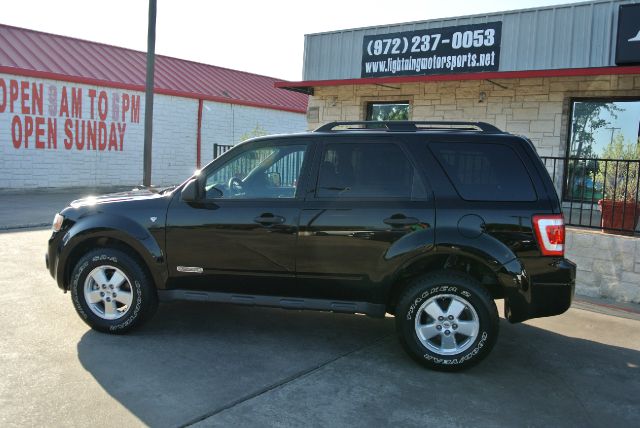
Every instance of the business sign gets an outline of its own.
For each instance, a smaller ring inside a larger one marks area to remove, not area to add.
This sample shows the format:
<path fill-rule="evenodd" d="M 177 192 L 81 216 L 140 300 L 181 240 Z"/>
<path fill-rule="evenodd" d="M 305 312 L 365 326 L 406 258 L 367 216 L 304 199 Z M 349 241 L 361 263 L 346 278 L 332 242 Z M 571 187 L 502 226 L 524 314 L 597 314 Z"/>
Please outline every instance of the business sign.
<path fill-rule="evenodd" d="M 125 150 L 125 136 L 127 128 L 140 124 L 140 95 L 116 90 L 106 90 L 58 82 L 47 82 L 30 79 L 11 78 L 0 77 L 0 133 L 2 144 L 8 139 L 15 150 L 25 150 L 108 151 L 121 152 Z"/>
<path fill-rule="evenodd" d="M 618 25 L 616 54 L 616 64 L 620 65 L 633 64 L 640 64 L 640 3 L 623 5 L 619 7 Z"/>
<path fill-rule="evenodd" d="M 500 48 L 502 23 L 497 21 L 489 23 L 466 25 L 370 36 L 365 36 L 363 42 L 361 77 L 401 76 L 414 75 L 447 74 L 488 71 L 497 71 L 499 67 Z"/>

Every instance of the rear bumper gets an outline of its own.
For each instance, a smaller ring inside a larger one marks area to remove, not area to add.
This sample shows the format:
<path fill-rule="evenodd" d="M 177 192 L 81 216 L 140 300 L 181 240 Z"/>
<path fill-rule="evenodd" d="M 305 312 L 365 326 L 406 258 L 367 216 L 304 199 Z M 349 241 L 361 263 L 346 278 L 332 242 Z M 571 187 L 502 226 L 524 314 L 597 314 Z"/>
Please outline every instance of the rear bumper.
<path fill-rule="evenodd" d="M 507 289 L 505 299 L 505 315 L 510 322 L 520 322 L 528 319 L 558 315 L 564 313 L 571 305 L 575 290 L 576 264 L 564 258 L 557 258 L 548 265 L 549 269 L 543 274 L 529 276 L 527 281 L 523 281 L 522 286 Z"/>

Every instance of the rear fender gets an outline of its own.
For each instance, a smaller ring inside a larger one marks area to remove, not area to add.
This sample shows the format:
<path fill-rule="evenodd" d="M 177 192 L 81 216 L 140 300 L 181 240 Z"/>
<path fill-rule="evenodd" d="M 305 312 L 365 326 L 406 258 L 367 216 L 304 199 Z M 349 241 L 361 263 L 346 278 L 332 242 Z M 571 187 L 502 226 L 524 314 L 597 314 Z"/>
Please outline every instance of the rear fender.
<path fill-rule="evenodd" d="M 466 238 L 460 235 L 457 230 L 453 233 L 437 232 L 438 241 L 433 251 L 422 253 L 409 260 L 399 269 L 390 285 L 391 290 L 386 290 L 386 295 L 390 296 L 395 286 L 402 283 L 401 279 L 414 276 L 432 268 L 441 269 L 443 262 L 451 256 L 458 256 L 470 259 L 485 267 L 494 274 L 505 295 L 521 295 L 525 300 L 530 299 L 529 282 L 525 269 L 511 249 L 502 242 L 488 234 L 484 233 L 475 238 Z"/>

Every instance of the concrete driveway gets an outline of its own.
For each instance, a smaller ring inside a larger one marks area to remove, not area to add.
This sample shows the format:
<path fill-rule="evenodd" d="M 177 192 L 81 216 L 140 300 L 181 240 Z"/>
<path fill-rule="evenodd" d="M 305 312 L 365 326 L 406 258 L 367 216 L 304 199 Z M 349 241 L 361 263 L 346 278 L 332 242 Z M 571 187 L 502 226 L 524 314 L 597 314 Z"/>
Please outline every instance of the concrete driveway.
<path fill-rule="evenodd" d="M 512 325 L 502 321 L 500 337 L 492 354 L 480 365 L 464 373 L 448 374 L 424 370 L 403 353 L 395 337 L 393 318 L 378 320 L 361 316 L 191 303 L 164 304 L 150 324 L 128 336 L 110 336 L 91 331 L 76 315 L 68 295 L 61 292 L 45 270 L 43 257 L 49 230 L 24 229 L 0 232 L 0 426 L 185 426 L 437 426 L 635 426 L 640 418 L 640 315 L 610 309 L 608 315 L 574 307 L 561 316 Z M 598 308 L 584 303 L 581 308 Z"/>
<path fill-rule="evenodd" d="M 120 191 L 131 190 L 133 187 L 107 187 L 105 188 L 79 188 L 57 189 L 32 189 L 20 191 L 7 191 L 0 188 L 0 230 L 34 227 L 50 225 L 55 214 L 63 209 L 73 200 L 88 196 Z"/>

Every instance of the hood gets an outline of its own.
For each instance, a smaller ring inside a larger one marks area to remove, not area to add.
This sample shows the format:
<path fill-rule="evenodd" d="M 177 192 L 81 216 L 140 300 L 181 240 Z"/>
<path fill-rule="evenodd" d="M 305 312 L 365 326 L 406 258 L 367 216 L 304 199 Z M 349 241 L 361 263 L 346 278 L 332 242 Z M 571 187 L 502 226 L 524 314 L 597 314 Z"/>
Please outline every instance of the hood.
<path fill-rule="evenodd" d="M 166 194 L 165 191 L 171 188 L 160 189 L 138 188 L 127 191 L 96 196 L 90 196 L 72 201 L 70 204 L 71 207 L 76 208 L 120 202 L 161 198 Z"/>

